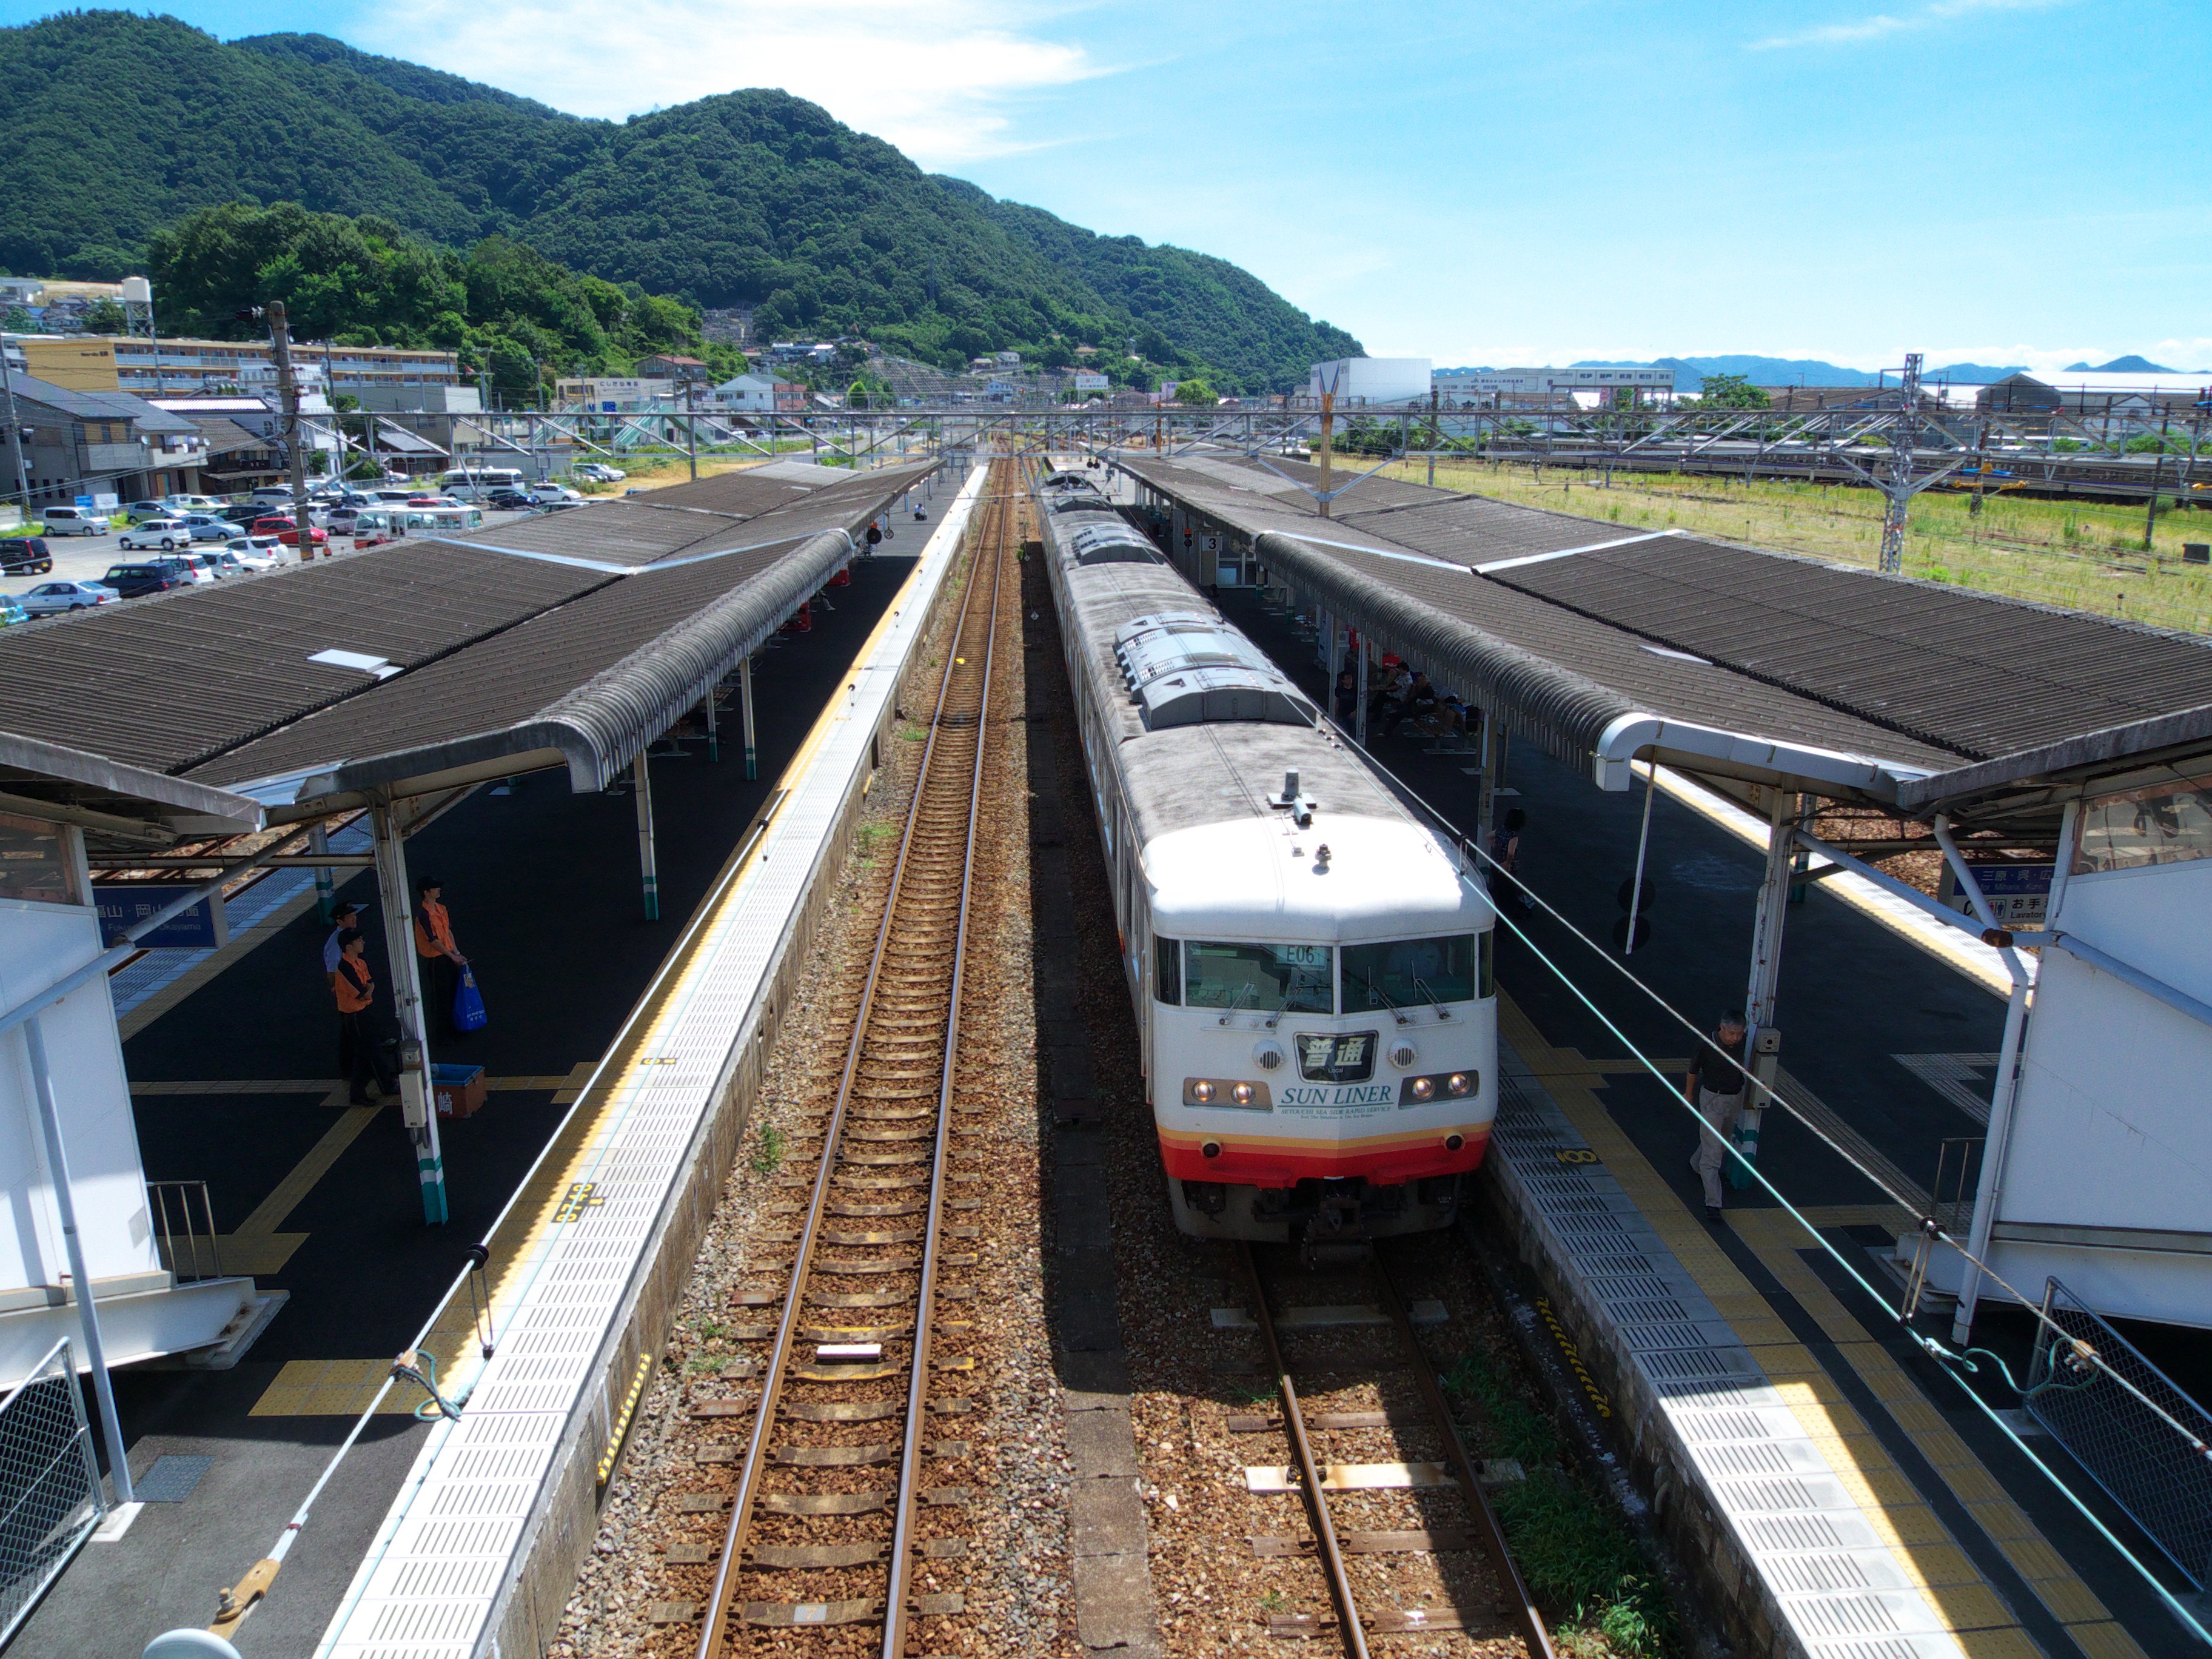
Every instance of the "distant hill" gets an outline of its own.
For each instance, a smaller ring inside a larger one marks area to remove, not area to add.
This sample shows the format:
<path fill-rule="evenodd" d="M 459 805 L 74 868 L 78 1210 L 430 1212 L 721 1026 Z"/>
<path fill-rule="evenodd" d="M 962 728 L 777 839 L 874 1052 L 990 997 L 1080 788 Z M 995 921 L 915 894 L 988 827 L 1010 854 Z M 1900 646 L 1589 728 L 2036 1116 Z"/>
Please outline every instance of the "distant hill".
<path fill-rule="evenodd" d="M 2069 365 L 2064 373 L 2088 372 L 2094 373 L 2171 374 L 2181 372 L 2151 362 L 2139 356 L 2133 354 L 2121 356 L 2102 364 L 2093 365 L 2085 361 Z"/>
<path fill-rule="evenodd" d="M 817 106 L 775 90 L 740 90 L 617 123 L 576 118 L 529 100 L 314 35 L 271 34 L 227 44 L 169 18 L 78 11 L 0 31 L 0 137 L 10 164 L 0 204 L 0 267 L 27 274 L 112 277 L 141 267 L 149 235 L 196 209 L 236 202 L 379 217 L 456 251 L 502 235 L 588 275 L 713 307 L 752 308 L 757 330 L 781 336 L 862 334 L 904 355 L 940 363 L 1009 348 L 1042 358 L 1089 343 L 1133 382 L 1145 376 L 1119 354 L 1134 337 L 1154 363 L 1210 367 L 1225 392 L 1302 385 L 1310 362 L 1360 349 L 1344 331 L 1315 322 L 1242 269 L 1202 254 L 1094 234 L 919 168 L 890 145 L 839 124 Z"/>
<path fill-rule="evenodd" d="M 1626 360 L 1582 360 L 1576 367 L 1659 367 L 1674 369 L 1676 391 L 1685 392 L 1699 392 L 1705 374 L 1723 374 L 1740 375 L 1757 386 L 1874 386 L 1886 377 L 1875 374 L 1848 368 L 1821 360 L 1794 360 L 1749 355 L 1726 355 L 1711 356 L 1667 357 L 1640 362 Z M 1962 384 L 1990 384 L 2021 371 L 2017 368 L 1960 363 L 1923 369 L 1924 380 Z M 1895 370 L 1885 378 L 1894 381 Z"/>

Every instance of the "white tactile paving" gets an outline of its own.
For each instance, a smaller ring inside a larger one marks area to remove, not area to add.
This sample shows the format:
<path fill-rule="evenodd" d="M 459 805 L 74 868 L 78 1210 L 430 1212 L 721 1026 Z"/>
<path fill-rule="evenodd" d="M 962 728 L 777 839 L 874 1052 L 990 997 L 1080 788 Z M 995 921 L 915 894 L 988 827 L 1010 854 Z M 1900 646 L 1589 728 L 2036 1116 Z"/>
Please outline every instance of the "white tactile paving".
<path fill-rule="evenodd" d="M 590 1369 L 621 1310 L 657 1218 L 672 1194 L 726 1058 L 744 1027 L 858 770 L 868 764 L 869 748 L 987 475 L 977 469 L 931 538 L 896 616 L 846 692 L 836 723 L 771 822 L 755 857 L 693 945 L 690 963 L 666 993 L 645 1054 L 665 1062 L 630 1067 L 578 1158 L 578 1178 L 593 1182 L 595 1203 L 554 1226 L 516 1278 L 521 1290 L 502 1310 L 495 1357 L 453 1379 L 469 1394 L 460 1418 L 434 1427 L 317 1650 L 319 1659 L 468 1659 L 477 1649 L 570 1421 L 598 1386 Z"/>
<path fill-rule="evenodd" d="M 1522 1188 L 1565 1269 L 1579 1279 L 1619 1331 L 1694 1463 L 1712 1502 L 1811 1659 L 1963 1659 L 1963 1648 L 1768 1379 L 1758 1362 L 1602 1164 L 1559 1157 L 1589 1151 L 1585 1140 L 1502 1040 L 1500 1103 L 1490 1146 Z"/>

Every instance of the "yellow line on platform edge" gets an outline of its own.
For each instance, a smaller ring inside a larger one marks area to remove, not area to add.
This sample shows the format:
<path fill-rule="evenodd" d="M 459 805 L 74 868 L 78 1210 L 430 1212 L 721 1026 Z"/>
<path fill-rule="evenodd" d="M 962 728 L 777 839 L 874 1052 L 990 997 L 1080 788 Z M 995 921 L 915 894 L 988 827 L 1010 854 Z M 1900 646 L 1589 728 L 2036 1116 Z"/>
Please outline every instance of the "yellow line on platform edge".
<path fill-rule="evenodd" d="M 1815 1354 L 1792 1336 L 1771 1302 L 1741 1273 L 1592 1091 L 1605 1085 L 1576 1049 L 1552 1046 L 1518 1004 L 1499 991 L 1499 1034 L 1547 1085 L 1552 1097 L 1761 1366 L 1772 1386 L 1892 1553 L 1972 1659 L 2040 1658 L 2039 1651 L 1996 1589 L 1975 1569 L 1947 1527 L 1897 1466 Z M 1729 1224 L 1830 1335 L 1887 1410 L 1919 1422 L 1917 1404 L 1955 1440 L 1912 1382 L 1791 1249 L 1770 1254 L 1793 1224 L 1779 1209 L 1729 1210 Z M 2103 1608 L 2001 1489 L 1990 1515 L 1972 1505 L 1970 1511 L 2056 1616 L 2110 1620 Z M 2138 1659 L 2131 1643 L 2099 1655 L 2097 1659 Z M 2033 1577 L 2025 1568 L 2035 1545 L 2037 1563 L 2060 1571 Z M 1900 1422 L 1924 1454 L 1935 1444 Z M 1950 1481 L 1955 1469 L 1931 1456 L 1940 1475 Z M 1858 1225 L 1862 1206 L 1841 1206 Z M 1893 1369 L 1888 1376 L 1863 1348 Z M 2019 1535 L 2000 1539 L 1991 1527 Z"/>
<path fill-rule="evenodd" d="M 555 1139 L 558 1152 L 545 1157 L 492 1238 L 489 1297 L 495 1328 L 510 1315 L 520 1291 L 516 1271 L 534 1259 L 565 1196 L 598 1150 L 598 1131 L 605 1111 L 639 1082 L 640 1056 L 653 1048 L 672 1002 L 691 972 L 689 963 L 662 988 L 642 1031 L 617 1039 L 620 1063 L 581 1097 Z M 389 1360 L 289 1361 L 252 1410 L 251 1415 L 359 1415 L 388 1371 Z M 448 1394 L 466 1385 L 483 1364 L 469 1296 L 462 1291 L 441 1304 L 423 1346 L 435 1357 Z M 833 732 L 851 717 L 842 693 L 822 713 L 771 788 L 794 793 Z M 920 559 L 851 661 L 840 686 L 850 687 L 903 613 L 928 570 Z M 692 948 L 712 938 L 718 921 L 746 891 L 760 867 L 757 854 L 720 896 Z M 416 1401 L 395 1388 L 379 1414 L 411 1412 Z M 964 532 L 944 556 L 956 563 L 967 544 Z M 501 1242 L 521 1230 L 511 1249 Z"/>

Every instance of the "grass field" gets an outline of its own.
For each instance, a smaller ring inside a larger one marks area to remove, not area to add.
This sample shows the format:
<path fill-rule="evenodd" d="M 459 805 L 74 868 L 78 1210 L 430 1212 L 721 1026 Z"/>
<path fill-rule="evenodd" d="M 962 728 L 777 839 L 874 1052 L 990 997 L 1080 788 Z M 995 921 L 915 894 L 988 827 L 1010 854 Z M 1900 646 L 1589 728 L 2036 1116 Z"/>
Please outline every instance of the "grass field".
<path fill-rule="evenodd" d="M 2183 564 L 2184 542 L 2212 542 L 2212 514 L 2195 509 L 2161 512 L 2149 553 L 2142 550 L 2143 509 L 1992 495 L 1975 516 L 1964 493 L 1932 489 L 1916 498 L 1907 516 L 1905 574 L 2185 631 L 2212 633 L 2212 567 Z M 1472 461 L 1437 464 L 1437 486 L 1566 513 L 1631 531 L 1671 528 L 1870 568 L 1877 562 L 1884 501 L 1873 489 L 1774 481 L 1742 482 L 1711 475 L 1616 474 L 1607 489 L 1597 475 Z M 1388 467 L 1384 475 L 1425 482 L 1426 463 Z M 1355 511 L 1356 492 L 1339 511 Z"/>

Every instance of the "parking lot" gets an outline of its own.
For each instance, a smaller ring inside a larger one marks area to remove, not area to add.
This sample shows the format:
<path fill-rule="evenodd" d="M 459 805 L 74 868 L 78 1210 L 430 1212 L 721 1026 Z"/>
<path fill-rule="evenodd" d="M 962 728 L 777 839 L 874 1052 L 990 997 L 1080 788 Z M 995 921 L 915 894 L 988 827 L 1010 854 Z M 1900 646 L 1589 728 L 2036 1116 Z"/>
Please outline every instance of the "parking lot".
<path fill-rule="evenodd" d="M 118 546 L 118 531 L 102 536 L 46 537 L 53 569 L 39 574 L 13 574 L 0 579 L 0 592 L 16 599 L 42 582 L 61 580 L 96 580 L 115 564 L 140 562 L 149 555 L 125 550 Z M 334 534 L 318 555 L 343 556 L 354 550 L 354 538 Z M 489 526 L 533 516 L 528 512 L 501 512 L 483 511 L 483 525 Z M 288 547 L 275 550 L 280 566 L 299 562 L 296 550 Z M 220 543 L 198 543 L 197 551 L 219 548 Z"/>

